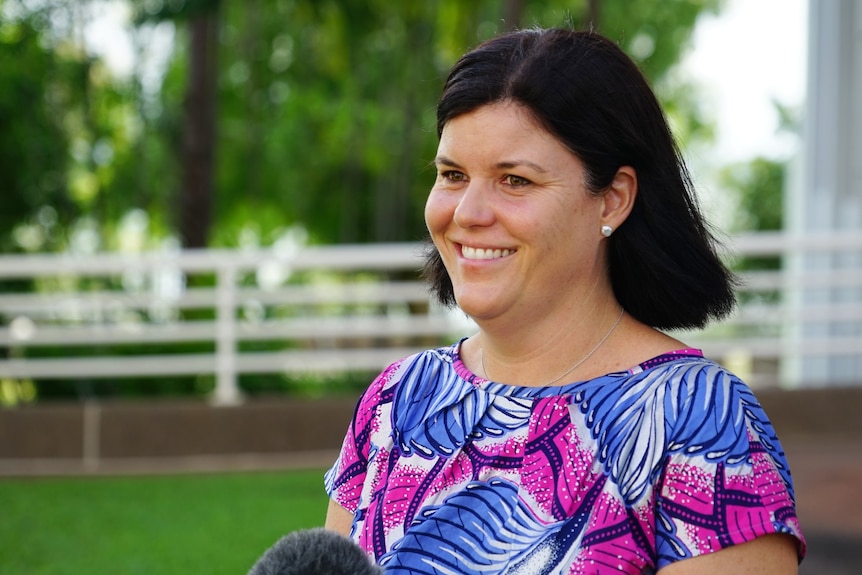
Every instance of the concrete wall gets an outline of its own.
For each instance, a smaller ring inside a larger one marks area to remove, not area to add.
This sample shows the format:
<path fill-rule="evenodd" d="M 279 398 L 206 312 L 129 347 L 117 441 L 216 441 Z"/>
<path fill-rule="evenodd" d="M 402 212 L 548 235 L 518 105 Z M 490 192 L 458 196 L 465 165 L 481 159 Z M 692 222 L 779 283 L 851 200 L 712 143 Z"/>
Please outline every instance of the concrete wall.
<path fill-rule="evenodd" d="M 140 471 L 237 467 L 254 468 L 294 464 L 298 461 L 316 465 L 328 465 L 339 447 L 353 412 L 355 399 L 301 400 L 280 399 L 256 400 L 234 407 L 214 407 L 199 401 L 165 401 L 50 404 L 0 410 L 0 475 L 34 475 L 66 472 L 121 471 Z M 862 442 L 862 386 L 854 387 L 787 390 L 762 390 L 758 395 L 785 445 L 820 437 L 833 437 Z"/>
<path fill-rule="evenodd" d="M 354 409 L 355 399 L 299 400 L 272 399 L 252 401 L 233 407 L 213 407 L 201 401 L 169 401 L 72 403 L 40 405 L 0 410 L 0 475 L 33 475 L 69 472 L 177 469 L 187 468 L 260 467 L 276 464 L 279 456 L 320 455 L 314 461 L 328 462 L 340 445 Z"/>

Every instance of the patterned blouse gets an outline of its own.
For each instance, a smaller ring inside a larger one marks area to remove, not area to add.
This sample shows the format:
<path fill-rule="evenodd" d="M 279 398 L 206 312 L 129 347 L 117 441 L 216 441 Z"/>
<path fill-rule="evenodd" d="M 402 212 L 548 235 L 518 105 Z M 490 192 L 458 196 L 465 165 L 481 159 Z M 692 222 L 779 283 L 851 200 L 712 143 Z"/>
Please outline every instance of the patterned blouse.
<path fill-rule="evenodd" d="M 326 473 L 325 484 L 331 499 L 355 514 L 351 538 L 393 574 L 512 574 L 651 573 L 673 562 L 724 548 L 770 533 L 786 533 L 796 537 L 800 559 L 806 546 L 797 520 L 791 474 L 775 431 L 749 388 L 739 379 L 692 348 L 664 354 L 629 370 L 567 385 L 540 388 L 505 385 L 485 380 L 470 372 L 459 358 L 460 343 L 402 359 L 380 374 L 360 399 L 336 464 Z"/>

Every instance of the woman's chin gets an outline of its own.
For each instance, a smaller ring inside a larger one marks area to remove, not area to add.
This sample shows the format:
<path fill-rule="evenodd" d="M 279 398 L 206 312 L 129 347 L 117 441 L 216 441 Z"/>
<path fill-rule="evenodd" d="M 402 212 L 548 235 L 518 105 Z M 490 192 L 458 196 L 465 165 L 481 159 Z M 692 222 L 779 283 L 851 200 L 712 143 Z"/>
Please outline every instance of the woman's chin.
<path fill-rule="evenodd" d="M 495 303 L 494 299 L 488 296 L 483 297 L 476 294 L 456 296 L 456 301 L 460 309 L 473 320 L 477 322 L 484 320 L 489 320 L 501 314 L 500 304 Z"/>

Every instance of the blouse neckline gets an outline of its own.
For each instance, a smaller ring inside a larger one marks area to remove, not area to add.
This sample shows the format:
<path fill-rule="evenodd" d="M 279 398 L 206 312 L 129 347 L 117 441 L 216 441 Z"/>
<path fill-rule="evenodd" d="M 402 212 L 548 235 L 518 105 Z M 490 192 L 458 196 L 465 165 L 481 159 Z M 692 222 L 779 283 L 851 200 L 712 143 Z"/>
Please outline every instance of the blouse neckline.
<path fill-rule="evenodd" d="M 560 385 L 540 387 L 520 386 L 496 382 L 482 377 L 468 369 L 461 359 L 460 348 L 465 338 L 452 345 L 451 350 L 452 367 L 457 375 L 475 388 L 497 395 L 525 397 L 542 397 L 564 395 L 595 382 L 605 383 L 608 378 L 617 378 L 628 377 L 680 359 L 691 358 L 703 359 L 702 349 L 694 348 L 683 348 L 666 352 L 638 364 L 626 370 L 610 373 L 585 380 L 580 380 Z"/>

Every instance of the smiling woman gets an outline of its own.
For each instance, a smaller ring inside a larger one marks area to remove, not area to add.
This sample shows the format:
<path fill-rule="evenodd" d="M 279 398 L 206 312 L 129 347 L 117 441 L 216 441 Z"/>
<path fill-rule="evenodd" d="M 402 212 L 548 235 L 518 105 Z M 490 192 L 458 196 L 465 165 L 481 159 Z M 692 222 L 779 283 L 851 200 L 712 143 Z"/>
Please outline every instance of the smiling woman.
<path fill-rule="evenodd" d="M 580 161 L 557 140 L 540 127 L 527 108 L 509 102 L 487 106 L 452 119 L 443 129 L 437 156 L 438 176 L 426 205 L 426 222 L 453 284 L 454 296 L 462 310 L 475 320 L 485 322 L 485 329 L 511 330 L 529 320 L 558 322 L 563 318 L 579 319 L 584 313 L 566 313 L 566 310 L 595 307 L 601 294 L 611 294 L 609 286 L 596 284 L 604 277 L 603 237 L 595 232 L 603 223 L 618 227 L 631 207 L 632 192 L 623 183 L 634 184 L 633 178 L 621 179 L 617 189 L 597 197 L 586 192 L 584 171 Z M 560 294 L 559 298 L 547 298 L 548 292 Z"/>
<path fill-rule="evenodd" d="M 739 378 L 661 329 L 701 326 L 728 313 L 734 303 L 733 278 L 721 262 L 697 206 L 689 178 L 658 103 L 636 66 L 615 44 L 594 33 L 557 29 L 516 31 L 491 40 L 464 55 L 449 74 L 438 107 L 437 178 L 427 200 L 425 216 L 432 243 L 425 272 L 441 303 L 460 307 L 479 327 L 478 333 L 452 345 L 411 356 L 389 366 L 363 394 L 346 435 L 341 455 L 325 478 L 331 501 L 326 525 L 349 535 L 391 573 L 793 573 L 805 551 L 786 459 L 771 424 L 749 388 Z"/>

